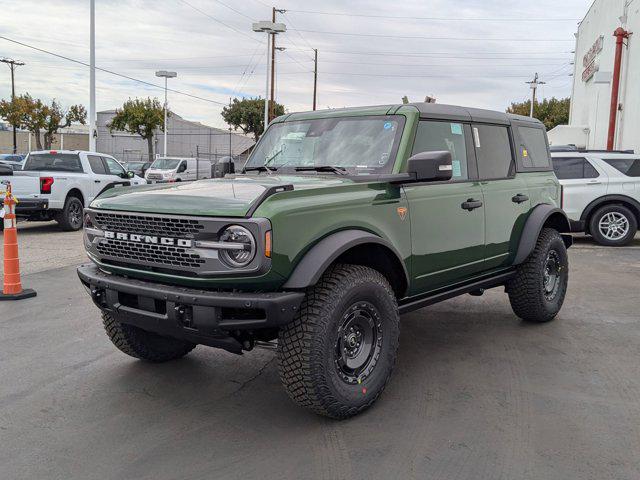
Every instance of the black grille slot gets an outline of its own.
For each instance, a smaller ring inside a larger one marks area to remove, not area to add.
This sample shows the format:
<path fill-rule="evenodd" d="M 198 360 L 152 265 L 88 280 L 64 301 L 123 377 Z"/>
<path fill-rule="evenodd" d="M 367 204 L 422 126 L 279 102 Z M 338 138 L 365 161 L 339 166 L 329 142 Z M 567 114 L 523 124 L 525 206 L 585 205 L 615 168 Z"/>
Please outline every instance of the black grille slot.
<path fill-rule="evenodd" d="M 108 239 L 101 239 L 97 245 L 97 249 L 100 254 L 111 257 L 120 259 L 146 262 L 169 266 L 190 267 L 196 268 L 206 262 L 199 255 L 187 252 L 186 248 L 162 245 L 133 242 L 124 240 Z"/>
<path fill-rule="evenodd" d="M 186 218 L 172 218 L 141 215 L 132 215 L 116 213 L 111 213 L 97 212 L 94 221 L 101 229 L 118 232 L 181 238 L 190 237 L 204 229 L 204 225 L 198 220 Z"/>

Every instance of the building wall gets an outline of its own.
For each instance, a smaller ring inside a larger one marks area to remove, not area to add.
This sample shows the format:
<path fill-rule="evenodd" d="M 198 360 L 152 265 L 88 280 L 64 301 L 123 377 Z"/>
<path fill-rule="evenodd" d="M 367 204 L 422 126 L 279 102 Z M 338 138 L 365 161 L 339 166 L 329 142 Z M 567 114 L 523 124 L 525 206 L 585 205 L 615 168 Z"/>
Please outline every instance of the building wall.
<path fill-rule="evenodd" d="M 89 138 L 88 134 L 78 133 L 66 133 L 55 135 L 52 145 L 52 149 L 61 149 L 72 150 L 88 150 L 89 142 Z M 37 149 L 36 143 L 34 135 L 27 132 L 18 131 L 16 136 L 18 153 L 25 154 L 29 152 L 29 135 L 31 138 L 31 150 L 33 151 Z M 13 149 L 13 138 L 11 130 L 2 130 L 0 133 L 0 153 L 12 153 Z"/>
<path fill-rule="evenodd" d="M 253 140 L 245 136 L 186 120 L 174 114 L 168 118 L 168 142 L 167 155 L 182 157 L 208 157 L 214 159 L 218 156 L 229 155 L 230 147 L 233 155 L 238 155 L 246 151 L 254 144 Z M 132 135 L 125 132 L 110 132 L 108 126 L 116 111 L 106 111 L 97 113 L 97 125 L 98 135 L 96 148 L 100 152 L 110 154 L 123 161 L 127 161 L 148 158 L 148 142 L 137 135 Z M 154 154 L 165 155 L 163 141 L 163 131 L 158 131 L 154 136 L 153 143 Z"/>
<path fill-rule="evenodd" d="M 577 35 L 573 89 L 569 124 L 573 126 L 585 126 L 589 127 L 588 148 L 599 149 L 606 149 L 611 95 L 611 77 L 614 65 L 615 47 L 615 39 L 613 33 L 617 27 L 622 26 L 628 31 L 635 32 L 628 41 L 629 48 L 624 49 L 621 77 L 619 102 L 623 104 L 623 110 L 617 113 L 617 130 L 615 148 L 640 150 L 640 60 L 640 2 L 625 0 L 595 0 L 578 29 Z M 583 58 L 601 35 L 603 37 L 602 50 L 595 55 L 599 71 L 587 81 L 583 81 L 582 74 L 585 69 Z M 626 24 L 622 24 L 620 18 L 626 13 L 627 18 Z"/>

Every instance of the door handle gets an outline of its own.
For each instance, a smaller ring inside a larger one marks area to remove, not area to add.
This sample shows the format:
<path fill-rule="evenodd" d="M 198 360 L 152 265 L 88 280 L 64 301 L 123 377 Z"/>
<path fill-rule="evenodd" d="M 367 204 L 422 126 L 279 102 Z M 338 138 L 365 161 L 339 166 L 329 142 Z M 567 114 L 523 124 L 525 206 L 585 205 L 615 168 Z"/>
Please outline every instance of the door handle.
<path fill-rule="evenodd" d="M 512 197 L 512 202 L 519 204 L 525 202 L 529 200 L 529 197 L 526 195 L 522 194 L 518 194 Z"/>
<path fill-rule="evenodd" d="M 471 211 L 477 208 L 479 208 L 484 204 L 482 203 L 484 202 L 473 199 L 469 199 L 461 204 L 461 208 L 468 211 Z"/>
<path fill-rule="evenodd" d="M 592 184 L 592 185 L 596 184 L 600 184 L 603 182 L 596 180 L 592 180 L 588 182 L 588 184 Z"/>

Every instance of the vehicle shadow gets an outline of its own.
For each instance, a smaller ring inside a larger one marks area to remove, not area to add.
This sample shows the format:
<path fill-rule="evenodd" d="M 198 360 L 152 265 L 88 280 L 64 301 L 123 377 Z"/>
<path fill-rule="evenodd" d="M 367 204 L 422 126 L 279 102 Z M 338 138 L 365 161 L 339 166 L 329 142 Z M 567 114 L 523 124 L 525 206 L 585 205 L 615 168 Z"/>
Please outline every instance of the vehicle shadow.
<path fill-rule="evenodd" d="M 590 235 L 582 234 L 573 234 L 574 246 L 579 248 L 583 247 L 606 248 L 615 248 L 636 247 L 640 247 L 640 231 L 635 237 L 633 241 L 628 245 L 624 247 L 610 247 L 598 244 Z"/>

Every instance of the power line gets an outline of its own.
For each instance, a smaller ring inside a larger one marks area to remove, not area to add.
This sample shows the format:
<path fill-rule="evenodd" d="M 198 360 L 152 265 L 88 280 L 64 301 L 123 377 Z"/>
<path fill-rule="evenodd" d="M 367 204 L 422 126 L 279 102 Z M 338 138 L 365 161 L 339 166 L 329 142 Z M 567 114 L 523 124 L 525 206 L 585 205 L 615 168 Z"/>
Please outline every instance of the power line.
<path fill-rule="evenodd" d="M 227 8 L 244 17 L 254 22 L 258 21 L 257 20 L 234 8 L 219 0 L 213 0 L 217 3 L 222 5 Z"/>
<path fill-rule="evenodd" d="M 364 37 L 387 38 L 409 39 L 418 40 L 436 40 L 459 41 L 493 41 L 530 42 L 534 42 L 538 43 L 543 42 L 576 42 L 572 39 L 539 39 L 523 38 L 501 37 L 487 38 L 489 37 L 478 37 L 474 38 L 466 37 L 436 37 L 420 36 L 402 35 L 380 34 L 373 34 L 350 32 L 337 32 L 300 29 L 299 32 L 313 33 L 325 35 L 332 35 L 351 36 Z"/>
<path fill-rule="evenodd" d="M 570 51 L 538 52 L 528 52 L 524 51 L 520 52 L 468 52 L 471 54 L 493 55 L 492 56 L 456 55 L 451 55 L 451 52 L 412 52 L 404 53 L 388 51 L 384 52 L 354 51 L 329 50 L 323 49 L 323 52 L 351 55 L 386 56 L 424 57 L 437 58 L 481 59 L 501 59 L 518 58 L 510 56 L 493 56 L 496 55 L 517 55 L 521 56 L 536 55 L 546 55 L 550 53 L 555 54 L 574 54 Z M 564 59 L 556 57 L 546 57 L 550 59 Z"/>
<path fill-rule="evenodd" d="M 191 4 L 185 0 L 178 0 L 181 2 L 203 15 L 216 22 L 234 31 L 239 34 L 244 36 L 256 42 L 264 44 L 264 42 L 254 37 L 249 34 L 242 31 L 214 17 L 200 9 Z"/>
<path fill-rule="evenodd" d="M 14 43 L 55 57 L 88 67 L 88 63 L 62 55 L 37 47 L 15 40 L 9 38 L 4 36 L 0 36 L 0 39 Z M 110 70 L 98 67 L 94 69 L 107 73 L 152 87 L 164 90 L 164 86 L 159 85 L 132 77 Z M 170 88 L 166 89 L 173 93 L 208 102 L 220 105 L 227 105 L 224 103 L 202 97 L 185 92 Z"/>
<path fill-rule="evenodd" d="M 477 17 L 469 18 L 450 17 L 446 18 L 440 17 L 428 17 L 402 16 L 375 14 L 365 14 L 341 12 L 312 11 L 304 10 L 288 9 L 289 12 L 308 14 L 331 16 L 341 16 L 358 17 L 377 18 L 393 20 L 399 19 L 437 21 L 484 21 L 507 22 L 529 22 L 533 21 L 540 22 L 571 21 L 578 21 L 581 19 L 571 18 L 504 18 L 500 17 L 481 18 Z"/>

